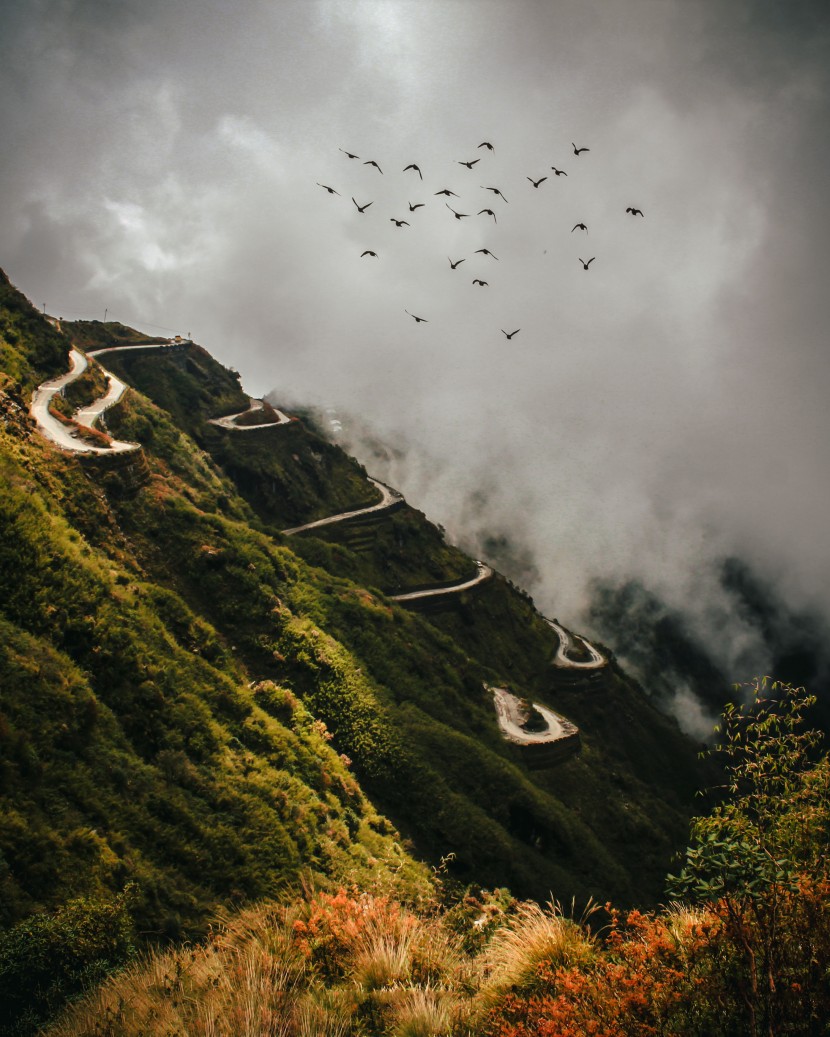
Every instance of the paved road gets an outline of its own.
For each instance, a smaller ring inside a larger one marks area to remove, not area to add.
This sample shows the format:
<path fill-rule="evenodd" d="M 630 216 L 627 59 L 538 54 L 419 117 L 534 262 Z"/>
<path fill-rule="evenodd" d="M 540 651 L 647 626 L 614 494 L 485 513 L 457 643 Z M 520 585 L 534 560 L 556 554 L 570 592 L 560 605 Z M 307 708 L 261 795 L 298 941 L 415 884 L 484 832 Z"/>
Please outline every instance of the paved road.
<path fill-rule="evenodd" d="M 340 522 L 357 517 L 370 514 L 384 510 L 403 500 L 402 494 L 375 479 L 369 478 L 369 482 L 382 492 L 382 500 L 377 504 L 363 508 L 337 514 L 298 526 L 283 530 L 284 534 L 291 535 L 308 530 Z"/>
<path fill-rule="evenodd" d="M 483 562 L 476 561 L 477 573 L 475 577 L 467 580 L 462 580 L 447 586 L 410 592 L 394 595 L 386 595 L 391 601 L 403 602 L 438 597 L 446 595 L 459 593 L 476 586 L 484 582 L 493 576 L 493 570 Z"/>
<path fill-rule="evenodd" d="M 522 714 L 519 698 L 503 688 L 490 687 L 489 690 L 493 692 L 499 725 L 504 737 L 515 744 L 529 745 L 550 743 L 569 737 L 577 732 L 577 728 L 570 722 L 539 703 L 533 703 L 534 708 L 541 714 L 547 723 L 547 729 L 542 731 L 527 731 L 521 726 Z"/>
<path fill-rule="evenodd" d="M 69 353 L 70 371 L 41 385 L 34 391 L 30 407 L 30 414 L 35 420 L 42 435 L 62 448 L 73 452 L 106 454 L 139 450 L 139 444 L 114 440 L 106 447 L 95 445 L 79 439 L 75 429 L 62 423 L 49 412 L 49 406 L 55 394 L 77 379 L 86 370 L 88 362 L 86 357 L 73 347 Z M 78 411 L 74 416 L 74 420 L 89 426 L 108 406 L 112 406 L 122 394 L 126 386 L 112 375 L 108 375 L 110 380 L 107 394 L 89 407 Z"/>
<path fill-rule="evenodd" d="M 574 638 L 555 620 L 546 619 L 546 621 L 556 633 L 559 639 L 559 645 L 554 660 L 554 665 L 564 668 L 588 670 L 600 668 L 608 664 L 606 658 L 592 645 L 585 638 Z M 573 660 L 569 654 L 574 649 L 574 640 L 578 640 L 587 650 L 591 656 L 590 660 Z"/>
<path fill-rule="evenodd" d="M 290 423 L 292 418 L 274 407 L 278 420 L 254 424 L 239 425 L 238 420 L 257 411 L 264 411 L 264 401 L 254 399 L 249 397 L 249 407 L 244 411 L 235 414 L 217 418 L 208 419 L 210 423 L 232 431 L 247 431 L 278 426 Z"/>
<path fill-rule="evenodd" d="M 97 419 L 109 408 L 118 402 L 129 386 L 112 373 L 105 371 L 108 381 L 108 390 L 104 395 L 86 407 L 75 412 L 72 419 L 80 424 L 92 427 Z"/>
<path fill-rule="evenodd" d="M 258 410 L 264 410 L 264 401 L 254 399 L 249 397 L 249 407 L 245 410 L 232 415 L 216 418 L 208 419 L 209 422 L 223 428 L 235 431 L 246 431 L 287 424 L 291 422 L 293 418 L 274 408 L 278 417 L 277 421 L 264 422 L 260 424 L 242 425 L 238 424 L 239 419 Z M 90 352 L 89 356 L 97 358 L 103 355 L 121 351 L 125 352 L 152 349 L 167 349 L 173 347 L 177 343 L 168 341 L 163 343 L 142 344 L 108 347 Z"/>

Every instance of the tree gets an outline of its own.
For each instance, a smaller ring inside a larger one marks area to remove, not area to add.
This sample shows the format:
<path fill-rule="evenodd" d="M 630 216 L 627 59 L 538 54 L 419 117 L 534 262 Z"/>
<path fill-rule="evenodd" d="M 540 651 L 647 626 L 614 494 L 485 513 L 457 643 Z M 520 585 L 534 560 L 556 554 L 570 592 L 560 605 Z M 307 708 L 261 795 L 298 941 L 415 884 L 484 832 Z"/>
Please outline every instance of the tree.
<path fill-rule="evenodd" d="M 788 1012 L 793 992 L 800 992 L 815 956 L 808 927 L 806 938 L 802 926 L 806 904 L 816 898 L 822 926 L 814 939 L 827 940 L 828 840 L 830 833 L 830 770 L 827 759 L 816 759 L 822 734 L 806 727 L 805 712 L 816 700 L 803 689 L 761 678 L 746 685 L 750 693 L 745 704 L 729 704 L 724 710 L 718 745 L 708 753 L 721 757 L 725 765 L 724 800 L 707 815 L 692 820 L 690 842 L 681 874 L 669 877 L 669 895 L 712 905 L 724 918 L 725 932 L 741 967 L 735 977 L 751 1034 L 775 1034 Z"/>

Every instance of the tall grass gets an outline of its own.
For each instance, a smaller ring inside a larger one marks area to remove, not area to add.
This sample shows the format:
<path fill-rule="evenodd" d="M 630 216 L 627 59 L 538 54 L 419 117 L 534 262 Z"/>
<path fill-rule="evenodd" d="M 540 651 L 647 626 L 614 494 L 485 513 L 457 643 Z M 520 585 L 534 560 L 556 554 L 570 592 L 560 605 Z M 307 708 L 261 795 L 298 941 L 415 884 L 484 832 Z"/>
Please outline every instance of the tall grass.
<path fill-rule="evenodd" d="M 592 962 L 597 952 L 594 938 L 588 933 L 583 925 L 565 917 L 559 905 L 551 902 L 544 908 L 534 902 L 520 903 L 512 918 L 497 930 L 481 958 L 483 978 L 479 996 L 485 1006 L 491 1006 L 507 991 L 533 989 L 540 966 L 567 967 L 584 967 Z"/>
<path fill-rule="evenodd" d="M 183 1034 L 208 1037 L 287 1037 L 296 1033 L 305 983 L 305 960 L 291 940 L 291 924 L 297 912 L 290 909 L 259 908 L 248 911 L 219 928 L 213 938 L 203 945 L 152 954 L 110 979 L 102 988 L 71 1009 L 48 1031 L 54 1037 L 139 1037 L 148 1033 Z"/>
<path fill-rule="evenodd" d="M 69 1010 L 48 1031 L 49 1037 L 145 1037 L 149 1034 L 213 1037 L 343 1037 L 349 1034 L 391 1034 L 412 1037 L 449 1033 L 469 960 L 460 952 L 458 938 L 446 930 L 437 916 L 419 917 L 400 904 L 368 895 L 350 896 L 341 892 L 336 897 L 321 893 L 291 907 L 264 905 L 223 920 L 204 944 L 151 954 L 127 968 Z"/>

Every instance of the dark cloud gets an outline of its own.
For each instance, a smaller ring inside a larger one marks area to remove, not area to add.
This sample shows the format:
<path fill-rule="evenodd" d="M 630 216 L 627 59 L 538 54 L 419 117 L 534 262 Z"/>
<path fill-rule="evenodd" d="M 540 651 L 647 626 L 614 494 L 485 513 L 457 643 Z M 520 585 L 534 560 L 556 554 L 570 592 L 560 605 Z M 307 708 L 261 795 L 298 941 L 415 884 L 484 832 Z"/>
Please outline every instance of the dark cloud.
<path fill-rule="evenodd" d="M 469 546 L 507 544 L 544 608 L 574 616 L 585 606 L 592 576 L 641 580 L 675 607 L 701 604 L 696 621 L 725 668 L 748 655 L 742 625 L 723 622 L 730 611 L 710 562 L 737 551 L 776 579 L 793 599 L 827 603 L 830 566 L 822 525 L 830 503 L 824 454 L 828 436 L 826 334 L 828 107 L 828 17 L 823 3 L 479 2 L 460 0 L 333 2 L 158 3 L 18 3 L 7 6 L 0 67 L 4 148 L 0 216 L 5 231 L 0 261 L 24 291 L 65 315 L 103 314 L 188 331 L 241 372 L 249 389 L 286 391 L 358 414 L 403 449 L 388 474 Z M 456 222 L 432 193 L 447 185 L 469 219 Z M 389 223 L 416 201 L 428 202 L 403 229 Z M 481 190 L 481 184 L 502 186 L 509 205 Z M 424 169 L 424 182 L 402 168 L 414 160 Z M 427 316 L 430 324 L 415 325 L 403 309 Z M 500 222 L 476 214 L 491 202 Z M 485 138 L 497 144 L 492 156 L 476 147 Z M 624 214 L 630 204 L 644 209 L 643 220 Z M 379 252 L 378 262 L 358 258 L 367 247 Z M 359 216 L 351 196 L 374 206 Z M 549 175 L 537 192 L 525 178 Z M 572 140 L 592 149 L 575 159 Z M 446 256 L 468 259 L 453 273 Z M 597 255 L 588 274 L 576 261 Z M 498 263 L 474 254 L 490 246 Z M 499 329 L 522 330 L 509 344 Z M 482 157 L 472 172 L 457 162 Z M 384 176 L 362 161 L 378 159 Z"/>

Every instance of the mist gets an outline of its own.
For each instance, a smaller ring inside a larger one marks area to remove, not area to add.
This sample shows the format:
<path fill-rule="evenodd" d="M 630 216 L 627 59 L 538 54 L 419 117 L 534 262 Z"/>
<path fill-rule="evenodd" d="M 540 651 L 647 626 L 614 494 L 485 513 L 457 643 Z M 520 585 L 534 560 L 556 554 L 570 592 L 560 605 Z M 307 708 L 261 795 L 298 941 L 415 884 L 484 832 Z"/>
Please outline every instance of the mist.
<path fill-rule="evenodd" d="M 334 407 L 344 416 L 347 446 L 471 551 L 486 554 L 529 588 L 542 610 L 593 633 L 596 579 L 615 586 L 635 579 L 676 612 L 730 680 L 746 680 L 772 662 L 761 628 L 738 609 L 717 575 L 723 558 L 740 557 L 774 587 L 789 608 L 830 615 L 830 560 L 825 529 L 830 504 L 826 269 L 830 23 L 824 3 L 480 0 L 244 2 L 231 14 L 220 3 L 45 2 L 7 4 L 0 68 L 3 138 L 0 265 L 35 304 L 58 316 L 121 320 L 146 330 L 187 333 L 240 373 L 249 393 Z M 678 683 L 674 693 L 693 730 L 705 725 L 692 692 Z M 396 448 L 384 458 L 373 450 L 377 438 Z"/>

